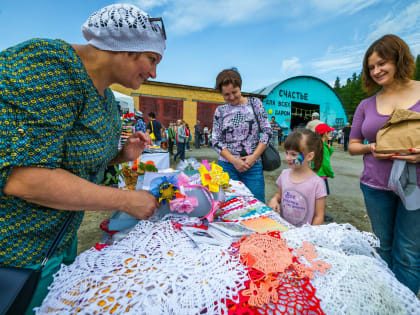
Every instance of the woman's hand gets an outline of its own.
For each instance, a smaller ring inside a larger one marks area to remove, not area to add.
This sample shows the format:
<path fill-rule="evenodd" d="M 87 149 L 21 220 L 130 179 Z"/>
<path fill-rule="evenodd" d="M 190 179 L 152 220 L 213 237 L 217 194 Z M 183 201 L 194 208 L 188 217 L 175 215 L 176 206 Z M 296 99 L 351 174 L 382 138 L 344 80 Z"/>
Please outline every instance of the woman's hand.
<path fill-rule="evenodd" d="M 237 170 L 240 172 L 244 172 L 250 169 L 252 166 L 248 164 L 244 158 L 246 157 L 242 157 L 240 158 L 235 158 L 233 162 L 231 162 L 235 168 Z"/>
<path fill-rule="evenodd" d="M 137 191 L 127 191 L 126 205 L 125 203 L 121 210 L 132 216 L 136 217 L 136 218 L 145 220 L 152 216 L 155 212 L 158 207 L 160 206 L 155 196 L 148 192 L 144 190 Z"/>
<path fill-rule="evenodd" d="M 397 159 L 404 160 L 409 163 L 416 163 L 420 162 L 420 149 L 418 148 L 413 148 L 409 150 L 413 153 L 412 154 L 406 155 L 396 155 L 392 156 L 392 159 Z"/>
<path fill-rule="evenodd" d="M 240 159 L 246 162 L 250 167 L 251 169 L 255 163 L 257 159 L 254 155 L 249 155 L 247 156 L 241 157 Z"/>
<path fill-rule="evenodd" d="M 122 156 L 120 157 L 125 161 L 132 161 L 138 158 L 144 150 L 145 149 L 147 145 L 152 145 L 152 141 L 149 134 L 138 131 L 129 137 L 123 147 L 121 151 Z"/>
<path fill-rule="evenodd" d="M 269 207 L 270 208 L 276 211 L 276 212 L 280 212 L 280 205 L 276 197 L 273 197 L 270 201 L 268 205 Z"/>
<path fill-rule="evenodd" d="M 371 152 L 374 157 L 379 160 L 383 159 L 387 159 L 389 160 L 396 156 L 398 154 L 394 153 L 385 153 L 387 154 L 382 153 L 378 153 L 374 150 L 376 150 L 376 143 L 373 143 L 373 142 L 369 144 Z"/>

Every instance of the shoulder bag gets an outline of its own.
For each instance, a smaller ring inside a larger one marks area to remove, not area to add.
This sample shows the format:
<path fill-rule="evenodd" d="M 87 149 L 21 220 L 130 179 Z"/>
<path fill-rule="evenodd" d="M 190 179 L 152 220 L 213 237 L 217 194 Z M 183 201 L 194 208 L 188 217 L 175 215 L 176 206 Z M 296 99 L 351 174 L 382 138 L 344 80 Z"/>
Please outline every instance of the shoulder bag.
<path fill-rule="evenodd" d="M 281 165 L 281 159 L 278 150 L 269 142 L 268 144 L 261 156 L 262 160 L 263 170 L 268 171 L 272 171 L 280 167 Z M 259 134 L 263 131 L 261 129 L 259 120 L 254 108 L 254 103 L 253 98 L 250 98 L 250 101 L 253 112 L 257 122 Z"/>
<path fill-rule="evenodd" d="M 43 268 L 61 241 L 74 217 L 75 212 L 72 212 L 67 218 L 53 242 L 39 268 L 35 269 L 11 267 L 0 267 L 0 314 L 24 314 L 30 303 L 40 278 Z"/>

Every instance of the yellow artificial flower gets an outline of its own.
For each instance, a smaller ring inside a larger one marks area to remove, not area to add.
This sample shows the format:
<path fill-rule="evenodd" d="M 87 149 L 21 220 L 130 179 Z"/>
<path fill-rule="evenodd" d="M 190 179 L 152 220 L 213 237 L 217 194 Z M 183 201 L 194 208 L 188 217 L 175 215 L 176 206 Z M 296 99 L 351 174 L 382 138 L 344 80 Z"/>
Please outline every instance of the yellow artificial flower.
<path fill-rule="evenodd" d="M 212 161 L 210 173 L 207 169 L 203 164 L 200 166 L 199 171 L 201 175 L 201 179 L 203 186 L 208 186 L 209 190 L 212 192 L 219 192 L 219 185 L 227 185 L 229 181 L 229 177 L 228 173 L 224 172 L 222 167 L 213 162 Z"/>

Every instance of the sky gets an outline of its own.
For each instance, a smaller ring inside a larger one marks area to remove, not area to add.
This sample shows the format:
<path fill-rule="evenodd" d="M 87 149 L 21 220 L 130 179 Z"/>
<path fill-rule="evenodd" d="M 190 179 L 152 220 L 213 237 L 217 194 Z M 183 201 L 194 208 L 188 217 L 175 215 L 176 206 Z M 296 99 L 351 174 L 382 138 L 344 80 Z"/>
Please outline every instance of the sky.
<path fill-rule="evenodd" d="M 338 75 L 342 84 L 355 72 L 360 73 L 364 53 L 371 43 L 383 35 L 391 33 L 400 36 L 409 46 L 414 57 L 420 54 L 420 0 L 403 0 L 399 1 L 383 0 L 140 0 L 126 1 L 80 0 L 65 1 L 57 0 L 0 0 L 0 51 L 31 38 L 59 38 L 74 44 L 86 44 L 81 32 L 81 26 L 93 12 L 113 3 L 124 2 L 134 4 L 154 17 L 163 17 L 167 36 L 167 46 L 162 60 L 158 67 L 156 81 L 214 88 L 216 75 L 223 69 L 236 67 L 241 74 L 243 82 L 242 91 L 251 92 L 296 75 L 308 75 L 317 77 L 332 85 Z"/>

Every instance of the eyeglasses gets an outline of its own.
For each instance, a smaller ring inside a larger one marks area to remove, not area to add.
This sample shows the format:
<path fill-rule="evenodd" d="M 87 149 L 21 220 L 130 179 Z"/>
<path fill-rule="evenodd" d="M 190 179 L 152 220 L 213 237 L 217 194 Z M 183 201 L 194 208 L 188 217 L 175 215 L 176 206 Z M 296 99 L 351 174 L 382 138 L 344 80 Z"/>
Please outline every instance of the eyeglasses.
<path fill-rule="evenodd" d="M 163 21 L 161 17 L 157 17 L 159 18 L 149 18 L 149 21 L 154 29 L 155 30 L 156 25 L 161 34 L 164 40 L 166 40 L 167 39 L 164 25 Z M 152 22 L 160 22 L 161 24 L 161 26 L 160 26 L 157 24 Z"/>

